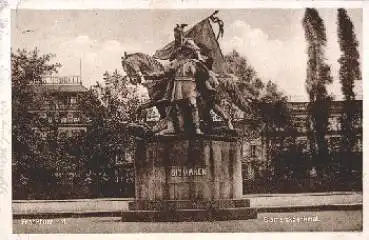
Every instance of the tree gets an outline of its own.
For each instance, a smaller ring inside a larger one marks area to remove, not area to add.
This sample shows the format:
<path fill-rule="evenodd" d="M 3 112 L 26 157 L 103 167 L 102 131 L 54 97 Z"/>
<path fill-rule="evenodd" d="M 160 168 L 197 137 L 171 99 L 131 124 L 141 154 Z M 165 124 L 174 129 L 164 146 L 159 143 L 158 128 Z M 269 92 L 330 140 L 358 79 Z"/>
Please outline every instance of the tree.
<path fill-rule="evenodd" d="M 338 40 L 342 54 L 338 61 L 340 64 L 339 77 L 342 87 L 341 87 L 344 98 L 342 121 L 342 149 L 345 154 L 349 154 L 351 152 L 356 140 L 355 138 L 354 123 L 358 116 L 356 108 L 354 106 L 355 94 L 353 90 L 354 86 L 355 80 L 361 79 L 361 75 L 359 59 L 358 44 L 354 30 L 354 27 L 345 9 L 341 8 L 338 11 Z"/>
<path fill-rule="evenodd" d="M 51 54 L 41 55 L 37 48 L 32 51 L 20 50 L 18 49 L 16 53 L 11 53 L 11 63 L 12 85 L 12 113 L 13 127 L 12 131 L 13 137 L 13 146 L 16 147 L 20 144 L 29 144 L 26 138 L 34 134 L 33 129 L 37 122 L 32 113 L 29 112 L 31 103 L 33 108 L 40 108 L 40 98 L 45 97 L 40 94 L 37 94 L 30 86 L 31 83 L 38 84 L 42 84 L 42 76 L 45 75 L 55 73 L 61 65 L 59 63 L 53 64 L 50 63 L 51 59 L 54 56 Z M 23 149 L 21 148 L 17 150 Z"/>
<path fill-rule="evenodd" d="M 258 77 L 257 73 L 253 67 L 249 63 L 246 58 L 242 56 L 235 50 L 225 56 L 226 63 L 229 67 L 229 72 L 235 75 L 238 79 L 237 86 L 242 93 L 251 98 L 255 99 L 259 97 L 261 91 L 264 87 L 262 80 Z"/>
<path fill-rule="evenodd" d="M 140 101 L 140 97 L 136 86 L 130 84 L 126 77 L 122 75 L 116 70 L 111 73 L 106 71 L 103 76 L 103 82 L 97 84 L 93 87 L 98 95 L 98 97 L 108 112 L 108 118 L 112 118 L 117 121 L 124 122 L 132 122 L 136 120 L 136 112 L 138 105 Z"/>
<path fill-rule="evenodd" d="M 282 135 L 284 139 L 284 133 L 290 133 L 291 121 L 289 110 L 287 104 L 287 97 L 282 94 L 277 88 L 276 84 L 275 84 L 268 80 L 264 93 L 260 99 L 258 105 L 258 109 L 260 117 L 262 123 L 262 127 L 261 134 L 266 144 L 267 157 L 270 161 L 272 155 L 275 155 L 279 148 L 272 147 L 279 141 L 277 138 Z"/>
<path fill-rule="evenodd" d="M 12 157 L 14 166 L 13 171 L 13 177 L 15 186 L 19 186 L 21 179 L 26 180 L 35 186 L 37 186 L 42 183 L 50 183 L 53 178 L 53 161 L 57 153 L 47 150 L 43 140 L 42 129 L 46 124 L 51 130 L 51 125 L 44 122 L 34 113 L 29 110 L 41 108 L 42 98 L 46 97 L 34 90 L 30 84 L 42 85 L 42 77 L 56 72 L 61 65 L 58 63 L 51 63 L 52 54 L 47 54 L 41 55 L 37 48 L 31 51 L 19 50 L 11 53 L 12 99 Z"/>
<path fill-rule="evenodd" d="M 102 82 L 97 82 L 96 85 L 92 86 L 81 102 L 80 108 L 85 115 L 90 117 L 90 126 L 84 139 L 83 145 L 85 154 L 87 159 L 85 172 L 91 180 L 95 190 L 94 196 L 114 196 L 117 191 L 117 187 L 121 188 L 124 183 L 120 183 L 122 186 L 116 186 L 115 179 L 117 177 L 115 172 L 117 161 L 127 163 L 126 154 L 133 153 L 133 142 L 128 132 L 127 124 L 136 121 L 136 110 L 140 101 L 139 96 L 134 86 L 131 86 L 125 77 L 116 70 L 111 73 L 107 72 L 103 74 Z M 128 184 L 133 187 L 132 183 L 129 179 L 125 179 Z"/>
<path fill-rule="evenodd" d="M 326 89 L 326 85 L 331 84 L 333 80 L 330 74 L 330 67 L 325 62 L 325 54 L 324 50 L 327 41 L 325 28 L 323 20 L 321 19 L 317 10 L 313 8 L 307 8 L 302 22 L 305 32 L 305 37 L 308 45 L 307 50 L 308 55 L 306 84 L 306 89 L 310 100 L 308 108 L 308 116 L 307 125 L 309 132 L 310 147 L 314 161 L 323 167 L 325 161 L 328 159 L 328 146 L 325 137 L 327 131 L 329 110 L 331 98 L 328 94 Z"/>
<path fill-rule="evenodd" d="M 63 137 L 59 132 L 59 115 L 57 109 L 59 99 L 54 92 L 48 90 L 44 84 L 44 76 L 55 74 L 61 65 L 58 63 L 52 63 L 53 54 L 40 54 L 37 48 L 31 51 L 21 50 L 11 53 L 12 75 L 12 116 L 13 120 L 12 131 L 12 139 L 13 147 L 12 151 L 13 161 L 13 181 L 14 185 L 13 192 L 15 198 L 43 199 L 58 198 L 66 198 L 75 197 L 81 195 L 79 190 L 73 191 L 73 187 L 79 184 L 83 173 L 83 167 L 87 158 L 84 152 L 82 138 L 83 137 L 77 136 L 70 138 Z M 44 113 L 45 117 L 41 117 Z"/>
<path fill-rule="evenodd" d="M 287 168 L 290 172 L 292 165 L 288 162 L 292 159 L 284 156 L 293 155 L 288 152 L 293 151 L 291 142 L 295 142 L 293 137 L 287 137 L 293 131 L 291 121 L 290 113 L 287 104 L 287 97 L 279 90 L 277 85 L 270 80 L 266 84 L 259 78 L 257 73 L 247 60 L 237 52 L 233 52 L 225 56 L 227 62 L 231 73 L 237 77 L 236 88 L 236 93 L 252 101 L 247 103 L 250 105 L 253 113 L 252 119 L 254 119 L 254 124 L 247 123 L 247 128 L 252 128 L 252 130 L 260 133 L 263 145 L 266 149 L 266 157 L 268 161 L 262 164 L 255 162 L 255 168 L 259 170 L 262 166 L 262 170 L 257 172 L 255 182 L 257 186 L 262 185 L 267 187 L 266 191 L 273 191 L 274 183 L 279 181 L 285 174 L 279 176 L 278 173 L 282 173 L 281 170 Z"/>
<path fill-rule="evenodd" d="M 250 64 L 245 57 L 241 56 L 237 51 L 233 50 L 230 54 L 226 55 L 225 58 L 230 70 L 230 73 L 235 75 L 238 79 L 236 83 L 237 90 L 237 94 L 247 97 L 251 102 L 248 103 L 251 107 L 255 116 L 252 117 L 258 119 L 259 123 L 259 128 L 262 129 L 262 134 L 269 141 L 270 132 L 280 128 L 285 128 L 288 124 L 289 114 L 287 106 L 287 97 L 283 95 L 283 93 L 279 91 L 277 85 L 270 81 L 265 85 L 258 75 L 254 68 Z"/>

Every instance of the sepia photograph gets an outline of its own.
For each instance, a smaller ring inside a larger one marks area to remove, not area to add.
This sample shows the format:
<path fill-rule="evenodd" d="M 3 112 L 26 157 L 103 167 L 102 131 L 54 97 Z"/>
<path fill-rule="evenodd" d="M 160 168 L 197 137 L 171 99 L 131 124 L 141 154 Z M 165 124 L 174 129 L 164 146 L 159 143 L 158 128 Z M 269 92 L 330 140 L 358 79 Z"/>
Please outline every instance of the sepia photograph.
<path fill-rule="evenodd" d="M 106 9 L 12 9 L 10 17 L 11 111 L 11 205 L 13 234 L 97 233 L 202 233 L 323 232 L 363 232 L 363 224 L 363 12 L 362 8 L 309 8 Z"/>

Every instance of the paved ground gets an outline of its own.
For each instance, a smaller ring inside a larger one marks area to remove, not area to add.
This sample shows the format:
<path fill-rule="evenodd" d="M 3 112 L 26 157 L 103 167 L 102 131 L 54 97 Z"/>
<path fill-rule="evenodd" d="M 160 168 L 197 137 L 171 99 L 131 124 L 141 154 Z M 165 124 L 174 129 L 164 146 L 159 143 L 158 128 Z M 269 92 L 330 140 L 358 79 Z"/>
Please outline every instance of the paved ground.
<path fill-rule="evenodd" d="M 121 211 L 128 210 L 128 202 L 134 199 L 85 199 L 83 200 L 73 200 L 51 201 L 41 201 L 37 200 L 33 201 L 13 201 L 12 208 L 14 214 L 25 214 L 48 213 L 62 213 L 71 212 L 75 213 L 94 212 Z M 343 205 L 362 204 L 363 200 L 362 193 L 350 192 L 346 193 L 338 192 L 333 193 L 315 193 L 293 194 L 249 195 L 245 195 L 244 198 L 250 199 L 251 207 L 261 209 L 265 208 L 282 207 L 311 206 L 334 205 Z"/>
<path fill-rule="evenodd" d="M 126 233 L 149 232 L 249 232 L 312 231 L 362 231 L 362 211 L 323 211 L 321 212 L 305 212 L 283 213 L 264 213 L 258 214 L 258 219 L 248 220 L 244 220 L 209 222 L 149 223 L 133 223 L 121 222 L 118 217 L 103 217 L 55 219 L 51 219 L 46 222 L 33 223 L 29 220 L 19 219 L 13 221 L 13 233 Z M 294 217 L 296 222 L 291 222 Z M 298 223 L 297 218 L 300 220 Z"/>

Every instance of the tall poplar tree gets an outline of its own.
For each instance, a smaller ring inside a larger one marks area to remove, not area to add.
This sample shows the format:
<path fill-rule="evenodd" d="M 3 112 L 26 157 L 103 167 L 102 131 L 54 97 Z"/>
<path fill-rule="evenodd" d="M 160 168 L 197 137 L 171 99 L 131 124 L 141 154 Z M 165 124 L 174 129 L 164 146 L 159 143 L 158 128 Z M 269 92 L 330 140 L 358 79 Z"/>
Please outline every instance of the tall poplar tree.
<path fill-rule="evenodd" d="M 350 154 L 355 143 L 354 122 L 358 115 L 354 106 L 355 94 L 353 89 L 354 87 L 355 80 L 361 79 L 361 75 L 359 59 L 358 44 L 353 24 L 345 9 L 340 8 L 338 11 L 338 40 L 342 54 L 338 61 L 340 63 L 339 78 L 342 86 L 341 87 L 344 98 L 342 118 L 342 149 L 345 154 Z"/>
<path fill-rule="evenodd" d="M 328 146 L 325 137 L 328 127 L 329 105 L 331 98 L 328 94 L 326 87 L 333 80 L 330 73 L 330 66 L 325 61 L 325 49 L 327 41 L 325 25 L 317 10 L 313 8 L 307 8 L 302 22 L 305 32 L 305 36 L 307 43 L 307 47 L 308 59 L 307 66 L 306 89 L 309 96 L 308 118 L 307 125 L 309 132 L 310 148 L 312 153 L 313 161 L 317 164 L 318 170 L 323 170 L 324 163 L 328 158 Z"/>

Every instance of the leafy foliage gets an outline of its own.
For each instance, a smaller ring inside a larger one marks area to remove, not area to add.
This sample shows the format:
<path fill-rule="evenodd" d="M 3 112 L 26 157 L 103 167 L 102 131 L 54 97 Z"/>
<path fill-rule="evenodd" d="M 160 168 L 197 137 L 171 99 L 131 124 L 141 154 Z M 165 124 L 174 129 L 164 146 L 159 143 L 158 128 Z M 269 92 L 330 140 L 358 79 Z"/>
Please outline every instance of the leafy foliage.
<path fill-rule="evenodd" d="M 83 145 L 85 150 L 86 157 L 86 166 L 85 170 L 88 174 L 90 181 L 95 187 L 95 195 L 98 194 L 106 196 L 111 196 L 115 194 L 117 188 L 124 186 L 124 182 L 133 188 L 132 184 L 133 180 L 129 177 L 120 182 L 121 186 L 117 186 L 112 184 L 117 176 L 116 171 L 120 170 L 124 171 L 123 167 L 116 168 L 118 163 L 128 167 L 131 160 L 129 158 L 133 152 L 134 145 L 132 140 L 128 133 L 127 124 L 136 121 L 136 111 L 140 101 L 140 96 L 136 88 L 130 85 L 125 77 L 116 70 L 113 73 L 105 72 L 101 83 L 97 82 L 89 91 L 80 102 L 80 108 L 83 113 L 89 116 L 90 122 L 89 128 L 85 136 Z M 133 189 L 129 190 L 132 194 Z"/>
<path fill-rule="evenodd" d="M 266 161 L 253 161 L 252 164 L 256 170 L 255 181 L 253 182 L 245 183 L 245 186 L 250 185 L 251 189 L 247 187 L 245 189 L 246 192 L 252 192 L 259 191 L 260 186 L 264 186 L 263 189 L 268 192 L 273 192 L 281 189 L 271 183 L 283 181 L 284 177 L 293 178 L 294 174 L 287 172 L 298 167 L 303 172 L 307 170 L 302 167 L 306 165 L 296 166 L 292 164 L 292 159 L 288 156 L 292 156 L 290 150 L 295 146 L 294 137 L 288 137 L 294 130 L 291 123 L 291 118 L 287 103 L 287 98 L 278 88 L 276 84 L 269 80 L 266 84 L 258 77 L 256 72 L 244 57 L 240 56 L 235 50 L 231 54 L 226 56 L 227 63 L 230 65 L 231 72 L 237 76 L 238 80 L 236 84 L 238 90 L 238 94 L 242 96 L 249 96 L 251 102 L 247 103 L 251 106 L 253 114 L 252 119 L 255 121 L 247 123 L 244 127 L 250 129 L 255 129 L 259 133 L 255 136 L 261 136 L 261 140 L 266 152 Z"/>
<path fill-rule="evenodd" d="M 39 116 L 30 110 L 35 109 L 41 109 L 40 103 L 45 96 L 32 90 L 30 83 L 42 85 L 42 76 L 48 74 L 55 73 L 60 66 L 58 63 L 54 64 L 50 63 L 53 56 L 52 54 L 41 55 L 37 48 L 32 51 L 18 50 L 11 54 L 12 80 L 12 138 L 13 180 L 14 184 L 30 184 L 36 186 L 44 182 L 51 184 L 57 180 L 53 174 L 55 173 L 54 160 L 58 157 L 58 153 L 45 144 L 43 132 L 49 132 L 53 129 L 52 122 L 46 122 L 39 119 Z"/>
<path fill-rule="evenodd" d="M 42 77 L 56 72 L 60 64 L 51 64 L 52 54 L 41 55 L 36 48 L 34 51 L 19 50 L 12 54 L 13 126 L 13 169 L 14 197 L 31 199 L 68 198 L 107 196 L 115 196 L 118 188 L 116 180 L 116 162 L 124 163 L 126 150 L 131 147 L 125 127 L 125 122 L 132 121 L 138 97 L 131 97 L 132 91 L 126 88 L 124 79 L 116 70 L 113 74 L 105 73 L 104 78 L 104 87 L 95 86 L 86 94 L 80 96 L 79 107 L 81 115 L 89 118 L 89 130 L 86 135 L 69 137 L 64 137 L 58 133 L 59 118 L 56 109 L 58 98 L 48 91 L 44 91 Z M 47 119 L 40 118 L 40 113 L 45 111 L 45 104 L 48 104 Z M 132 189 L 132 179 L 122 179 L 122 181 L 127 181 Z M 131 188 L 124 191 L 133 192 Z"/>
<path fill-rule="evenodd" d="M 244 95 L 249 97 L 255 99 L 259 97 L 261 91 L 264 87 L 262 80 L 257 76 L 257 72 L 255 70 L 244 57 L 241 56 L 237 51 L 233 50 L 231 53 L 225 56 L 226 63 L 228 64 L 230 73 L 235 75 L 238 79 L 237 86 L 241 92 L 241 94 L 246 94 Z"/>
<path fill-rule="evenodd" d="M 289 125 L 290 117 L 287 105 L 287 98 L 283 93 L 279 91 L 276 84 L 269 80 L 266 85 L 258 76 L 257 73 L 247 60 L 246 58 L 241 56 L 236 50 L 225 56 L 226 61 L 229 66 L 230 73 L 235 75 L 237 79 L 236 85 L 237 89 L 236 93 L 242 97 L 246 97 L 250 101 L 246 103 L 251 107 L 253 114 L 252 118 L 257 120 L 257 127 L 264 137 L 269 138 L 276 130 L 285 128 Z"/>

